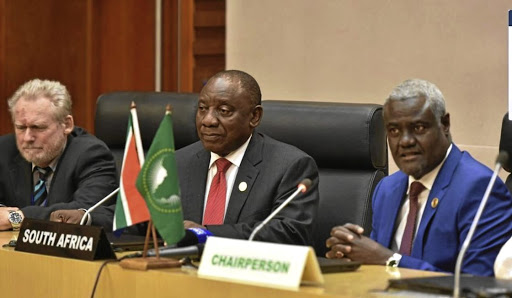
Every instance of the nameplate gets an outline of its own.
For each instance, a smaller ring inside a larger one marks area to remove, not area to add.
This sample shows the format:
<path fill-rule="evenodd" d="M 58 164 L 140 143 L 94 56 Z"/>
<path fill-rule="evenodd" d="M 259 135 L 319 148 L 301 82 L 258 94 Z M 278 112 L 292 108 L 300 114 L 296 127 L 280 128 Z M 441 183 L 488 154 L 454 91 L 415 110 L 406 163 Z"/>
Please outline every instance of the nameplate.
<path fill-rule="evenodd" d="M 47 255 L 85 260 L 108 259 L 115 259 L 116 257 L 107 239 L 102 227 L 94 226 L 87 226 L 47 221 L 25 218 L 22 223 L 15 249 L 16 251 L 20 251 Z"/>
<path fill-rule="evenodd" d="M 198 272 L 199 277 L 277 288 L 292 289 L 298 289 L 301 283 L 312 285 L 321 285 L 325 283 L 312 247 L 279 244 L 255 241 L 238 240 L 211 236 L 207 239 Z"/>

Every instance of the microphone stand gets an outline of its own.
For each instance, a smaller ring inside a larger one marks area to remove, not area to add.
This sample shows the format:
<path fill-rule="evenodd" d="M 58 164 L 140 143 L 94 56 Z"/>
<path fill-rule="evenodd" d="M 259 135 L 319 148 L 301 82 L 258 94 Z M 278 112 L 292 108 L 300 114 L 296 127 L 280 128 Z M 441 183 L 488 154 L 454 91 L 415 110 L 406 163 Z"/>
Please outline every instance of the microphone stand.
<path fill-rule="evenodd" d="M 93 206 L 86 210 L 80 222 L 80 225 L 84 225 L 86 220 L 86 219 L 90 213 L 91 212 L 108 200 L 119 191 L 119 188 L 117 188 L 108 195 Z"/>
<path fill-rule="evenodd" d="M 455 270 L 454 275 L 454 283 L 453 298 L 460 298 L 460 282 L 461 268 L 464 256 L 468 248 L 479 221 L 491 192 L 499 172 L 501 168 L 503 163 L 505 163 L 508 158 L 508 154 L 505 152 L 501 152 L 498 157 L 494 171 L 490 181 L 485 192 L 476 214 L 473 220 L 472 224 L 459 253 L 457 258 Z"/>
<path fill-rule="evenodd" d="M 273 212 L 261 223 L 254 229 L 249 238 L 248 241 L 252 241 L 255 235 L 279 212 L 292 200 L 301 192 L 305 192 L 312 182 L 308 179 L 304 179 L 298 186 L 297 190 L 287 199 Z"/>

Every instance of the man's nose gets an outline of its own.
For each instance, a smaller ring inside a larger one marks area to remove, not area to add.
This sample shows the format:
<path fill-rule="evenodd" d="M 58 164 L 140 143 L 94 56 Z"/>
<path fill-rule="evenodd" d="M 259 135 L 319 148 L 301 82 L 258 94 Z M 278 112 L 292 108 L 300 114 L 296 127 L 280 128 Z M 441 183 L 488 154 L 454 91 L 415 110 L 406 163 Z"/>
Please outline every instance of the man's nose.
<path fill-rule="evenodd" d="M 416 143 L 416 138 L 414 134 L 408 131 L 404 131 L 400 137 L 399 141 L 399 145 L 403 147 L 407 147 L 414 146 Z"/>
<path fill-rule="evenodd" d="M 29 128 L 27 128 L 24 133 L 23 136 L 23 140 L 26 141 L 33 141 L 35 139 L 35 135 L 33 130 Z"/>
<path fill-rule="evenodd" d="M 205 114 L 202 120 L 202 124 L 205 126 L 217 126 L 219 122 L 218 121 L 218 117 L 216 112 L 215 109 L 208 109 L 208 110 Z"/>

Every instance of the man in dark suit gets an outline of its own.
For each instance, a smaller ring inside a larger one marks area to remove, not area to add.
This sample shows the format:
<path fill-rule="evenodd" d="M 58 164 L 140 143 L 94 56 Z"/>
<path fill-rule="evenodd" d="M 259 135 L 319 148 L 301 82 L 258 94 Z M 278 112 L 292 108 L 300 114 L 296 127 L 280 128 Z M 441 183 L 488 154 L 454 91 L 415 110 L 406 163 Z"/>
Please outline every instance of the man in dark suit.
<path fill-rule="evenodd" d="M 22 218 L 50 219 L 50 215 L 54 210 L 88 208 L 103 198 L 117 187 L 115 162 L 112 155 L 105 144 L 79 127 L 75 127 L 71 111 L 71 99 L 66 87 L 58 82 L 34 79 L 22 85 L 8 101 L 8 105 L 14 125 L 15 135 L 0 136 L 0 146 L 2 153 L 0 157 L 0 207 L 0 230 L 19 228 Z M 109 225 L 100 221 L 92 224 Z"/>
<path fill-rule="evenodd" d="M 349 224 L 333 228 L 326 245 L 331 249 L 326 255 L 330 258 L 347 258 L 369 264 L 377 264 L 427 270 L 454 272 L 457 256 L 466 237 L 492 174 L 491 170 L 474 159 L 466 152 L 461 152 L 451 140 L 449 115 L 446 111 L 443 95 L 435 85 L 429 82 L 415 79 L 405 81 L 394 89 L 384 105 L 383 116 L 387 131 L 390 150 L 400 171 L 381 180 L 375 189 L 372 203 L 373 219 L 371 239 L 362 235 L 363 229 L 357 225 Z M 477 275 L 493 275 L 493 263 L 501 247 L 512 234 L 512 199 L 503 182 L 499 178 L 494 186 L 481 219 L 462 264 L 462 272 Z"/>
<path fill-rule="evenodd" d="M 218 73 L 209 80 L 200 93 L 196 118 L 196 126 L 200 141 L 177 151 L 176 156 L 186 228 L 196 227 L 206 228 L 215 236 L 243 239 L 248 239 L 254 228 L 284 202 L 297 187 L 302 179 L 309 178 L 313 181 L 311 189 L 299 196 L 286 207 L 260 231 L 254 239 L 263 241 L 305 245 L 309 244 L 311 240 L 312 226 L 318 203 L 318 172 L 315 161 L 309 156 L 295 147 L 282 143 L 255 131 L 262 118 L 261 93 L 258 84 L 253 77 L 241 71 L 231 70 Z M 218 207 L 214 206 L 212 193 L 218 191 L 214 186 L 219 165 L 217 161 L 222 159 L 226 160 L 227 170 L 222 170 L 225 174 L 226 187 L 223 191 L 223 196 L 226 200 Z M 210 216 L 216 207 L 220 215 Z"/>

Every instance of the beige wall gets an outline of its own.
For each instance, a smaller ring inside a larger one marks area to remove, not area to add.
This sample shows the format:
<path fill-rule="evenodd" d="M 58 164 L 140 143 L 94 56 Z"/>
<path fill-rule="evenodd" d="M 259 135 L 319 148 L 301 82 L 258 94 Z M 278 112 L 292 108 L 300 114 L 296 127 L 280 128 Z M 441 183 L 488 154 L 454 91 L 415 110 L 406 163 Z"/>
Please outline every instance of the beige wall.
<path fill-rule="evenodd" d="M 244 70 L 253 75 L 261 85 L 264 99 L 308 100 L 371 103 L 382 103 L 394 86 L 408 78 L 422 78 L 434 82 L 445 95 L 448 110 L 451 114 L 453 139 L 459 146 L 489 166 L 493 165 L 498 149 L 501 120 L 507 109 L 507 62 L 508 10 L 512 8 L 512 0 L 427 0 L 423 1 L 397 0 L 227 0 L 227 68 Z M 391 170 L 397 170 L 393 163 Z"/>

